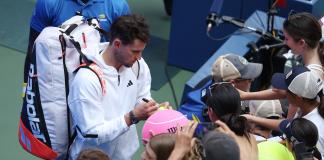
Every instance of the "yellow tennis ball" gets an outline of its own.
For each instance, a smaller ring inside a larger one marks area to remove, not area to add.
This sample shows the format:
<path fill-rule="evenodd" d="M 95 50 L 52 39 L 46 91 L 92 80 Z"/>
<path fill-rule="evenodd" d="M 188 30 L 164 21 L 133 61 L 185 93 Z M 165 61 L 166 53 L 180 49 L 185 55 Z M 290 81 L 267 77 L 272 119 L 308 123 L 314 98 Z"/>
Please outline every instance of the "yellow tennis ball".
<path fill-rule="evenodd" d="M 160 110 L 164 110 L 168 109 L 168 107 L 163 105 L 161 105 L 161 107 L 160 105 L 158 109 Z"/>

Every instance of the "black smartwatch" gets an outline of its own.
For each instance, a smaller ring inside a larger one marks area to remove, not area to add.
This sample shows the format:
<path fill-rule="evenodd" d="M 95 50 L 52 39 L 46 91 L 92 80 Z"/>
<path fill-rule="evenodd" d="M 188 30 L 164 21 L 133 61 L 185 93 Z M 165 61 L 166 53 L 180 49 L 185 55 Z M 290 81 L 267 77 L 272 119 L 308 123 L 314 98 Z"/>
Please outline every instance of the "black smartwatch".
<path fill-rule="evenodd" d="M 132 124 L 137 124 L 139 121 L 135 116 L 132 110 L 131 112 L 130 110 L 129 115 L 131 123 Z"/>

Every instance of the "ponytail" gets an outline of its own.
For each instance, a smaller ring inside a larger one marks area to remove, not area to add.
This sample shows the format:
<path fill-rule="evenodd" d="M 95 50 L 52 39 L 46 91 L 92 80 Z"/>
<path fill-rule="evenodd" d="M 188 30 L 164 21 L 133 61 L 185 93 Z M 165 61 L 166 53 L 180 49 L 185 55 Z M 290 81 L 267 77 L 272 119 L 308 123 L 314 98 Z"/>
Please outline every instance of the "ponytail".
<path fill-rule="evenodd" d="M 246 118 L 237 114 L 229 113 L 231 114 L 227 114 L 221 117 L 220 116 L 220 120 L 227 124 L 232 131 L 237 135 L 240 136 L 245 136 L 249 141 L 250 136 L 249 133 L 250 127 L 248 122 Z"/>
<path fill-rule="evenodd" d="M 319 160 L 323 159 L 321 158 L 321 154 L 316 146 L 315 148 L 314 146 L 313 151 L 313 156 Z"/>

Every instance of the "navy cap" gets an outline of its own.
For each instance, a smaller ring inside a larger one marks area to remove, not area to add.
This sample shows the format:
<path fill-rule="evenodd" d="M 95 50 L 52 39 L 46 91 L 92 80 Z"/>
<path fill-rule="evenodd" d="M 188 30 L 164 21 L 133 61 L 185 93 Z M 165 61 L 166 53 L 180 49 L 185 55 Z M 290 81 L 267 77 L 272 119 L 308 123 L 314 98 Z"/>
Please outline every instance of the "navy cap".
<path fill-rule="evenodd" d="M 287 138 L 290 138 L 292 135 L 291 129 L 290 124 L 291 126 L 291 120 L 286 119 L 284 120 L 281 122 L 280 121 L 279 127 L 280 131 L 284 134 L 285 134 Z"/>
<path fill-rule="evenodd" d="M 306 67 L 293 67 L 291 71 L 287 74 L 279 73 L 274 74 L 272 77 L 271 83 L 273 87 L 279 89 L 288 90 L 297 95 L 305 98 L 312 99 L 316 97 L 321 90 L 322 90 L 323 86 L 322 87 L 323 82 L 317 74 L 312 72 Z"/>
<path fill-rule="evenodd" d="M 272 77 L 271 83 L 273 87 L 279 89 L 288 90 L 288 87 L 295 78 L 299 75 L 305 72 L 311 71 L 308 68 L 304 67 L 293 67 L 291 71 L 286 74 L 280 73 L 275 73 Z"/>

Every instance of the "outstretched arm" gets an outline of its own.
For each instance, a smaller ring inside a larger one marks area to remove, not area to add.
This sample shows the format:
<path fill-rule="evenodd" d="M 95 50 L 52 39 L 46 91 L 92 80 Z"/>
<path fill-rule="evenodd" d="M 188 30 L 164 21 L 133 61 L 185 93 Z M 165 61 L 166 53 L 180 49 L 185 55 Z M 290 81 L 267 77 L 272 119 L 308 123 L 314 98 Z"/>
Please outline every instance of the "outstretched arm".
<path fill-rule="evenodd" d="M 272 88 L 273 89 L 269 89 L 255 92 L 247 92 L 237 89 L 239 92 L 242 100 L 266 100 L 281 99 L 286 98 L 286 91 Z"/>
<path fill-rule="evenodd" d="M 264 118 L 251 115 L 247 114 L 242 115 L 248 119 L 248 121 L 249 121 L 265 127 L 273 130 L 277 130 L 277 131 L 279 130 L 279 126 L 280 122 L 284 119 L 268 119 Z"/>

